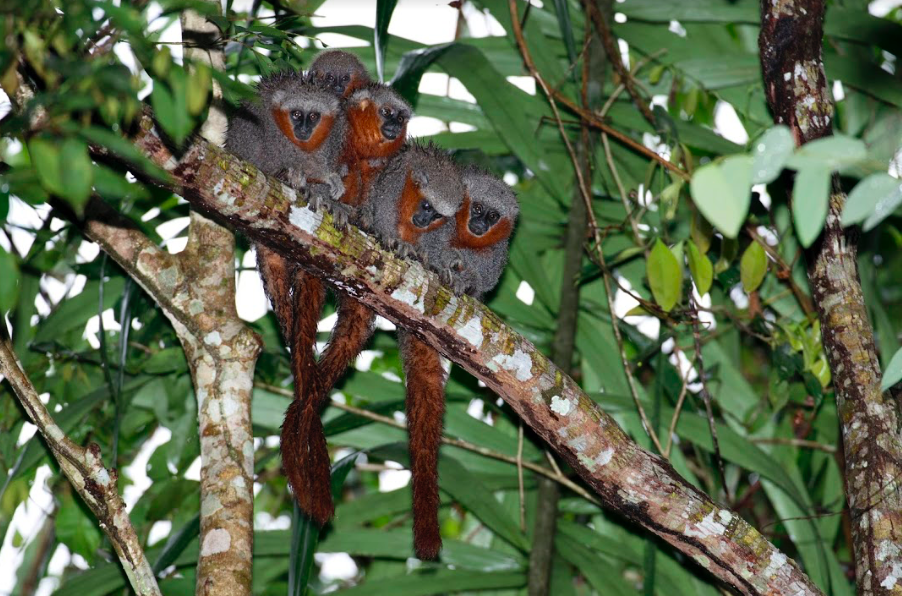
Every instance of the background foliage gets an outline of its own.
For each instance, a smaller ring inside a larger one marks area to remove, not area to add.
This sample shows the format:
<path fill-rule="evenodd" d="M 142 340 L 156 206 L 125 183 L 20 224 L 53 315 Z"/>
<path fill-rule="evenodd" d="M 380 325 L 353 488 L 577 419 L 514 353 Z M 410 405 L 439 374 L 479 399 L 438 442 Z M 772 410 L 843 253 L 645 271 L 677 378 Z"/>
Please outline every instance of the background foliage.
<path fill-rule="evenodd" d="M 641 95 L 655 100 L 655 130 L 622 92 L 607 110 L 607 121 L 694 174 L 691 183 L 613 140 L 609 160 L 598 145 L 593 157 L 593 209 L 602 231 L 604 256 L 619 286 L 618 303 L 642 304 L 618 324 L 624 344 L 616 342 L 599 266 L 587 256 L 582 270 L 575 369 L 583 387 L 646 448 L 652 447 L 634 406 L 619 352 L 625 351 L 639 384 L 638 396 L 663 442 L 676 419 L 671 461 L 680 473 L 718 501 L 727 503 L 797 561 L 828 595 L 852 595 L 848 518 L 844 509 L 836 412 L 816 318 L 810 315 L 801 249 L 815 239 L 824 220 L 828 174 L 839 169 L 852 194 L 844 221 L 865 224 L 859 264 L 884 366 L 899 349 L 902 264 L 898 206 L 902 198 L 892 159 L 902 143 L 902 88 L 895 68 L 902 42 L 899 10 L 878 20 L 861 0 L 828 3 L 825 55 L 828 78 L 839 81 L 834 127 L 842 136 L 796 153 L 786 130 L 774 129 L 763 96 L 757 51 L 758 2 L 628 0 L 617 5 L 614 32 L 625 44 Z M 32 114 L 6 115 L 0 123 L 3 177 L 0 183 L 0 311 L 8 311 L 17 353 L 60 425 L 74 440 L 99 442 L 109 466 L 127 467 L 158 428 L 169 430 L 169 440 L 151 451 L 146 470 L 153 483 L 131 509 L 132 522 L 145 539 L 158 521 L 171 522 L 168 538 L 147 547 L 166 594 L 193 594 L 198 525 L 198 482 L 185 475 L 199 454 L 195 400 L 184 356 L 172 328 L 154 305 L 104 254 L 88 250 L 65 205 L 77 214 L 94 191 L 160 242 L 159 225 L 188 215 L 182 200 L 88 157 L 88 143 L 99 144 L 154 174 L 122 137 L 146 98 L 167 135 L 180 143 L 203 121 L 214 76 L 234 103 L 261 72 L 308 65 L 317 35 L 335 32 L 385 48 L 380 70 L 412 101 L 418 115 L 466 125 L 434 134 L 432 140 L 515 181 L 522 211 L 507 272 L 488 304 L 548 353 L 556 325 L 566 222 L 575 178 L 546 98 L 526 92 L 505 78 L 524 75 L 505 0 L 472 0 L 464 14 L 489 13 L 508 34 L 471 38 L 464 18 L 456 43 L 427 46 L 386 33 L 394 2 L 378 2 L 376 30 L 360 26 L 315 28 L 308 17 L 322 3 L 257 2 L 255 9 L 212 16 L 227 37 L 227 72 L 187 71 L 158 40 L 160 30 L 192 2 L 173 0 L 131 3 L 45 0 L 0 11 L 6 43 L 0 51 L 0 72 L 6 88 L 21 59 L 41 86 L 38 98 L 46 117 L 37 135 L 24 139 Z M 525 471 L 526 526 L 520 528 L 517 466 L 445 445 L 440 464 L 444 549 L 441 564 L 412 563 L 409 488 L 379 491 L 381 464 L 406 461 L 405 432 L 332 407 L 324 425 L 336 463 L 337 518 L 318 540 L 300 525 L 284 530 L 294 513 L 274 443 L 288 399 L 289 364 L 271 313 L 251 324 L 267 343 L 258 365 L 252 417 L 258 438 L 254 588 L 258 594 L 285 594 L 290 564 L 307 571 L 315 594 L 334 587 L 347 594 L 520 593 L 524 584 L 536 490 L 534 473 Z M 63 545 L 90 566 L 68 564 L 57 594 L 100 595 L 119 591 L 126 582 L 93 520 L 68 488 L 40 440 L 20 441 L 25 422 L 14 398 L 0 401 L 0 531 L 7 549 L 20 549 L 16 594 L 46 575 L 49 556 Z M 666 546 L 565 489 L 559 506 L 552 594 L 719 594 L 711 577 Z M 523 24 L 527 42 L 543 78 L 571 99 L 579 95 L 568 57 L 580 54 L 586 20 L 579 2 L 564 0 L 531 6 Z M 510 457 L 518 453 L 518 421 L 506 406 L 457 368 L 449 381 L 445 434 Z M 377 331 L 373 364 L 350 375 L 338 389 L 345 403 L 390 417 L 403 410 L 403 384 L 394 333 Z M 11 529 L 12 514 L 26 502 L 38 469 L 49 462 L 52 473 L 45 481 L 55 496 L 48 520 L 26 537 Z M 428 70 L 456 77 L 477 102 L 417 93 L 420 77 Z M 352 556 L 357 570 L 343 578 L 321 575 L 312 551 Z M 715 120 L 729 104 L 751 140 L 745 147 L 714 133 Z M 137 74 L 112 53 L 88 60 L 102 34 L 112 32 L 136 57 Z M 99 350 L 85 336 L 88 321 L 110 308 L 119 328 L 99 330 Z M 701 383 L 710 392 L 725 475 L 721 476 L 703 403 Z M 42 223 L 27 230 L 6 219 L 11 203 L 36 211 Z M 543 446 L 526 432 L 523 459 L 547 466 Z M 783 168 L 796 169 L 793 209 L 785 201 Z M 8 239 L 23 231 L 35 240 L 23 254 Z M 373 47 L 350 48 L 376 73 Z M 694 305 L 700 310 L 699 353 L 693 335 Z M 523 281 L 534 291 L 531 302 L 519 299 Z M 609 75 L 602 95 L 609 97 L 619 82 Z M 60 299 L 49 294 L 60 281 L 67 285 Z M 887 377 L 902 376 L 899 358 Z M 621 198 L 614 170 L 629 195 Z M 50 193 L 65 200 L 48 208 Z"/>

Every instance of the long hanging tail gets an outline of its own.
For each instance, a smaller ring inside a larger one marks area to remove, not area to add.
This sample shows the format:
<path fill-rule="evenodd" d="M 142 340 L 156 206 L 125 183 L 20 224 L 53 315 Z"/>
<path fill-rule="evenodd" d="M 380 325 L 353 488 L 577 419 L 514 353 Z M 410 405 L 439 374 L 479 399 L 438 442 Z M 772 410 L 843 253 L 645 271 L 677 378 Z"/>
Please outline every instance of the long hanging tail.
<path fill-rule="evenodd" d="M 283 468 L 300 509 L 320 526 L 325 525 L 334 514 L 330 483 L 330 463 L 325 436 L 319 414 L 318 401 L 322 392 L 314 354 L 318 319 L 326 296 L 321 280 L 298 269 L 294 273 L 293 296 L 293 328 L 290 334 L 292 370 L 295 382 L 295 398 L 287 410 L 281 433 L 281 445 Z"/>
<path fill-rule="evenodd" d="M 406 380 L 406 406 L 413 493 L 413 532 L 415 553 L 421 560 L 436 560 L 442 547 L 438 516 L 440 501 L 438 485 L 438 457 L 443 425 L 446 374 L 441 365 L 440 355 L 433 348 L 405 332 L 399 331 L 401 354 Z"/>
<path fill-rule="evenodd" d="M 271 303 L 285 341 L 290 342 L 293 325 L 293 305 L 291 297 L 292 282 L 296 265 L 262 244 L 256 244 L 258 268 L 264 286 L 264 290 Z"/>
<path fill-rule="evenodd" d="M 370 309 L 347 295 L 340 295 L 339 301 L 336 324 L 329 341 L 318 364 L 319 376 L 324 393 L 321 398 L 324 403 L 332 388 L 342 376 L 349 365 L 363 349 L 373 332 L 374 327 L 375 315 Z"/>

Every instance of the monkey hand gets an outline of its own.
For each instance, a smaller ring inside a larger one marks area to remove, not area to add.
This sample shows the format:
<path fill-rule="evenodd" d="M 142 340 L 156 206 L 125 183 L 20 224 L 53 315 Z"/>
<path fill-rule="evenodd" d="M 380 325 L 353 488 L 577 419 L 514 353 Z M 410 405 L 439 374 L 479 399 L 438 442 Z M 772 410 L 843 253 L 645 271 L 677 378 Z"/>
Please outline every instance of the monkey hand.
<path fill-rule="evenodd" d="M 333 172 L 326 177 L 325 182 L 329 189 L 330 197 L 332 200 L 337 202 L 341 199 L 345 192 L 345 187 L 342 178 L 343 178 L 339 173 Z"/>
<path fill-rule="evenodd" d="M 331 192 L 326 184 L 318 185 L 317 189 L 310 193 L 309 200 L 309 204 L 312 209 L 318 212 L 323 211 L 330 214 L 333 220 L 333 225 L 338 229 L 342 229 L 346 228 L 349 220 L 353 214 L 353 208 L 331 198 Z"/>
<path fill-rule="evenodd" d="M 355 219 L 357 226 L 366 231 L 373 231 L 375 220 L 375 213 L 371 202 L 357 210 Z"/>
<path fill-rule="evenodd" d="M 284 171 L 284 173 L 282 177 L 289 186 L 299 191 L 303 194 L 307 194 L 308 190 L 308 181 L 306 176 L 302 169 L 298 168 L 289 168 Z"/>
<path fill-rule="evenodd" d="M 417 253 L 416 249 L 413 245 L 398 238 L 390 238 L 387 244 L 389 249 L 396 253 L 396 254 L 402 258 L 408 258 Z"/>
<path fill-rule="evenodd" d="M 445 264 L 438 272 L 442 283 L 450 287 L 456 295 L 461 295 L 467 292 L 468 285 L 462 273 L 464 267 L 464 263 L 458 250 L 454 250 L 451 255 L 451 258 L 447 260 Z"/>

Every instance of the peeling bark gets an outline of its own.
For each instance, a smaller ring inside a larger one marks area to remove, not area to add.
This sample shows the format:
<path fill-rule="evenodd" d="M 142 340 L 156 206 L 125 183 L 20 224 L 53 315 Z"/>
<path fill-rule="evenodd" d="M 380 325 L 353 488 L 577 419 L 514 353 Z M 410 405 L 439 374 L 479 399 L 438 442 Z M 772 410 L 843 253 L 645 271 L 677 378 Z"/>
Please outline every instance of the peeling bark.
<path fill-rule="evenodd" d="M 143 596 L 161 596 L 156 579 L 129 518 L 125 504 L 118 492 L 118 476 L 115 469 L 107 470 L 103 465 L 99 445 L 92 443 L 84 448 L 71 441 L 61 430 L 41 401 L 33 385 L 21 367 L 12 349 L 4 322 L 0 320 L 0 372 L 8 381 L 30 419 L 34 423 L 64 474 L 98 520 L 100 527 L 108 537 L 121 563 L 129 582 L 136 594 Z"/>
<path fill-rule="evenodd" d="M 842 229 L 841 215 L 846 199 L 835 176 L 827 218 L 821 238 L 806 252 L 809 285 L 821 325 L 824 345 L 832 375 L 843 438 L 846 477 L 845 488 L 851 514 L 858 592 L 862 596 L 902 596 L 902 439 L 898 403 L 889 392 L 881 393 L 881 372 L 857 268 L 857 233 Z M 798 145 L 832 134 L 831 118 L 834 113 L 822 59 L 823 18 L 825 9 L 823 0 L 762 0 L 762 28 L 759 41 L 765 91 L 775 122 L 789 126 Z"/>
<path fill-rule="evenodd" d="M 483 305 L 468 296 L 456 297 L 418 263 L 398 258 L 357 229 L 336 230 L 329 215 L 311 211 L 296 192 L 214 146 L 198 140 L 178 158 L 172 156 L 146 117 L 134 141 L 140 150 L 174 177 L 170 187 L 199 209 L 295 261 L 315 275 L 424 340 L 488 385 L 595 490 L 609 507 L 662 537 L 742 594 L 778 594 L 811 595 L 822 593 L 796 565 L 737 515 L 716 505 L 705 495 L 679 476 L 666 461 L 639 448 L 577 385 L 529 342 Z"/>

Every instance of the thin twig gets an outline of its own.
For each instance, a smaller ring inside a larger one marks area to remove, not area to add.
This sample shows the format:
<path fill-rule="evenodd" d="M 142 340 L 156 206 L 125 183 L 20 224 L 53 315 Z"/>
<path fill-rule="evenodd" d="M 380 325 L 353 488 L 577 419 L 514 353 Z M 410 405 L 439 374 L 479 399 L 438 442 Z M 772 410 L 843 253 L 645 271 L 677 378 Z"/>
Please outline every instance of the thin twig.
<path fill-rule="evenodd" d="M 686 396 L 688 392 L 688 381 L 690 368 L 687 368 L 686 373 L 682 375 L 682 386 L 671 421 L 668 433 L 667 444 L 664 453 L 664 457 L 669 459 L 673 443 L 673 438 L 675 434 L 677 425 Z"/>
<path fill-rule="evenodd" d="M 518 476 L 519 510 L 521 531 L 526 532 L 525 504 L 525 495 L 523 471 L 523 462 L 524 428 L 521 420 L 518 427 L 517 471 Z"/>
<path fill-rule="evenodd" d="M 819 450 L 833 454 L 837 452 L 837 448 L 834 446 L 820 443 L 813 441 L 795 438 L 767 437 L 750 437 L 749 439 L 752 443 L 761 444 L 765 444 L 784 445 L 812 449 Z"/>

